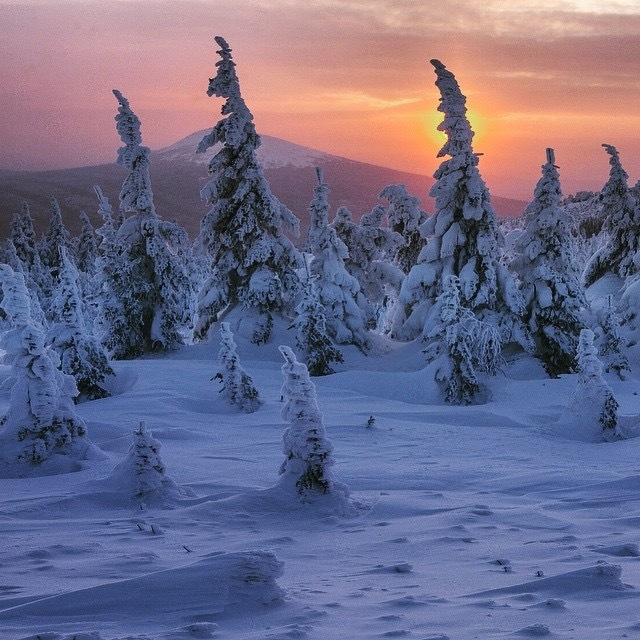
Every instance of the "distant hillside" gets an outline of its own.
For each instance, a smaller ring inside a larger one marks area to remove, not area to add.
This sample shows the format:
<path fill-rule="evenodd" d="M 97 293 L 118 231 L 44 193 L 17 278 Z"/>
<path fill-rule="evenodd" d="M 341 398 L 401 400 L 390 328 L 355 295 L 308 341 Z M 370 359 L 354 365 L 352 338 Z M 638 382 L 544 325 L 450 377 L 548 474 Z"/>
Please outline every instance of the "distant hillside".
<path fill-rule="evenodd" d="M 258 156 L 274 194 L 301 219 L 303 230 L 307 225 L 307 211 L 316 179 L 314 167 L 321 166 L 330 189 L 330 201 L 334 211 L 339 206 L 347 206 L 357 219 L 378 203 L 377 193 L 388 184 L 405 184 L 411 193 L 422 199 L 424 208 L 431 214 L 433 206 L 427 192 L 434 179 L 430 177 L 403 172 L 338 157 L 268 136 L 262 136 L 262 145 L 258 151 Z M 127 171 L 114 164 L 51 171 L 21 172 L 0 171 L 0 236 L 5 237 L 13 213 L 20 208 L 23 201 L 28 202 L 37 227 L 40 231 L 46 228 L 50 196 L 55 196 L 60 203 L 66 225 L 74 234 L 79 228 L 79 212 L 85 210 L 95 225 L 100 225 L 96 211 L 97 205 L 92 186 L 98 183 L 117 210 L 119 191 Z M 207 209 L 198 194 L 208 179 L 206 166 L 214 153 L 196 154 L 195 147 L 206 131 L 195 133 L 167 148 L 152 152 L 151 176 L 156 208 L 161 218 L 179 221 L 193 238 L 198 232 L 200 222 Z M 526 203 L 493 196 L 492 201 L 499 215 L 509 217 L 520 215 Z"/>

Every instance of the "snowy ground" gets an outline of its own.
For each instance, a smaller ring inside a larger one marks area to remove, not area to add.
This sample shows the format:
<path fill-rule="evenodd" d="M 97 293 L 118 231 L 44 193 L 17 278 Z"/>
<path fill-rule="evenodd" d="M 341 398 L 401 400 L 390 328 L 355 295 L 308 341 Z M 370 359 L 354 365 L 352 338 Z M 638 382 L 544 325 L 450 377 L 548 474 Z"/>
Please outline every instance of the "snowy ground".
<path fill-rule="evenodd" d="M 323 502 L 297 506 L 272 489 L 282 457 L 281 380 L 278 342 L 258 349 L 236 338 L 243 366 L 253 377 L 267 402 L 256 414 L 233 413 L 219 398 L 215 380 L 217 344 L 188 347 L 167 357 L 116 363 L 118 396 L 78 406 L 100 451 L 77 473 L 40 478 L 0 480 L 0 638 L 41 640 L 180 639 L 188 638 L 350 640 L 381 638 L 449 639 L 535 637 L 589 640 L 640 637 L 640 438 L 611 443 L 590 442 L 582 433 L 567 434 L 554 425 L 571 399 L 575 376 L 550 381 L 534 361 L 522 357 L 509 362 L 504 375 L 491 380 L 491 400 L 482 406 L 454 407 L 441 404 L 417 345 L 380 345 L 381 354 L 367 358 L 349 350 L 341 373 L 315 380 L 328 434 L 335 447 L 336 476 L 350 487 L 359 510 L 350 516 L 335 514 Z M 185 492 L 160 504 L 137 505 L 105 478 L 126 453 L 140 419 L 160 442 L 168 473 Z M 637 362 L 633 377 L 624 383 L 608 377 L 625 414 L 640 413 Z M 7 392 L 1 393 L 0 410 L 9 402 Z M 0 367 L 0 380 L 8 376 L 8 367 Z"/>

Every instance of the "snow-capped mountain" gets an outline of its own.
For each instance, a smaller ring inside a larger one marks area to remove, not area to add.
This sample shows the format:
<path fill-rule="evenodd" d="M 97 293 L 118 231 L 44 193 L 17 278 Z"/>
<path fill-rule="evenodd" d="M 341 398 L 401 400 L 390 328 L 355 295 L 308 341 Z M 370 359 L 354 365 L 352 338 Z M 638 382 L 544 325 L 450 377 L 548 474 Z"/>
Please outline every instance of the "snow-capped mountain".
<path fill-rule="evenodd" d="M 329 199 L 333 214 L 338 206 L 348 206 L 356 220 L 380 203 L 376 195 L 386 186 L 392 184 L 405 184 L 411 193 L 422 199 L 425 211 L 433 212 L 432 202 L 427 193 L 433 181 L 431 177 L 409 173 L 347 159 L 269 136 L 261 136 L 262 142 L 258 155 L 274 194 L 300 218 L 303 235 L 307 226 L 309 205 L 316 180 L 315 166 L 321 166 L 330 189 Z M 79 229 L 79 213 L 85 210 L 95 225 L 100 225 L 93 186 L 99 184 L 116 209 L 119 193 L 127 171 L 115 163 L 50 171 L 0 171 L 0 208 L 4 213 L 0 218 L 0 237 L 6 236 L 13 213 L 19 210 L 24 200 L 28 203 L 37 229 L 42 230 L 47 226 L 50 197 L 55 196 L 61 205 L 65 225 L 75 234 Z M 207 130 L 194 133 L 166 148 L 152 152 L 151 175 L 156 210 L 163 219 L 179 221 L 193 238 L 198 232 L 200 221 L 208 209 L 200 198 L 200 191 L 208 180 L 207 165 L 215 152 L 212 148 L 201 154 L 196 153 L 197 145 Z M 509 217 L 520 215 L 525 206 L 524 202 L 492 196 L 492 201 L 499 215 Z"/>
<path fill-rule="evenodd" d="M 327 153 L 293 143 L 271 136 L 261 135 L 261 145 L 257 152 L 258 159 L 264 169 L 279 169 L 287 167 L 300 168 L 313 167 L 335 161 L 337 157 Z M 203 130 L 194 133 L 171 145 L 155 152 L 156 157 L 168 162 L 197 164 L 206 167 L 220 145 L 214 147 L 205 153 L 197 153 L 196 150 L 199 143 L 210 130 Z"/>

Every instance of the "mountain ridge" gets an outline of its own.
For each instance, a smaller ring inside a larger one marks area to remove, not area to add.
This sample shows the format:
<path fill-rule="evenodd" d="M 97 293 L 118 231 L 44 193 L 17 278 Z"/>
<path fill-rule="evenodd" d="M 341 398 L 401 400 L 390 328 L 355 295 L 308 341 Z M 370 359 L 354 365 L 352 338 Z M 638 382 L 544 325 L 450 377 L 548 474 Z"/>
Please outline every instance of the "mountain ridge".
<path fill-rule="evenodd" d="M 423 209 L 433 213 L 433 203 L 427 194 L 434 178 L 351 160 L 263 134 L 257 155 L 274 195 L 299 217 L 303 234 L 308 225 L 308 207 L 313 195 L 313 187 L 316 181 L 315 166 L 322 166 L 325 179 L 330 188 L 330 202 L 333 214 L 339 206 L 345 206 L 351 210 L 355 220 L 381 202 L 376 195 L 388 184 L 405 184 L 409 192 L 421 199 Z M 73 234 L 80 228 L 79 213 L 85 210 L 95 227 L 101 225 L 92 185 L 99 184 L 116 210 L 121 186 L 127 171 L 113 163 L 47 171 L 0 171 L 0 210 L 5 212 L 0 218 L 0 237 L 7 237 L 11 218 L 25 200 L 29 205 L 37 232 L 43 232 L 47 225 L 50 197 L 56 197 L 60 204 L 65 224 Z M 151 178 L 157 212 L 165 220 L 175 220 L 183 226 L 192 238 L 198 234 L 200 222 L 208 207 L 200 198 L 200 191 L 209 179 L 206 167 L 216 151 L 212 148 L 201 154 L 196 153 L 197 144 L 209 130 L 195 132 L 171 145 L 151 152 Z M 493 196 L 492 201 L 499 216 L 514 217 L 521 214 L 526 202 Z"/>

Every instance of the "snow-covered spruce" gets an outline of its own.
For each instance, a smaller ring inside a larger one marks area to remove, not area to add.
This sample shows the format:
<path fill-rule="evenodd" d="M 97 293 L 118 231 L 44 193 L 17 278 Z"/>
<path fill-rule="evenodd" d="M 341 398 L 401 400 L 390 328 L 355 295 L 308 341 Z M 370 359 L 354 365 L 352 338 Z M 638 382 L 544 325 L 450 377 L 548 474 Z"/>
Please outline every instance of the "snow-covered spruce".
<path fill-rule="evenodd" d="M 395 300 L 404 278 L 404 273 L 393 262 L 396 253 L 403 241 L 401 235 L 381 224 L 387 212 L 382 205 L 376 205 L 370 213 L 361 216 L 360 223 L 349 228 L 349 220 L 345 220 L 345 224 L 336 226 L 338 231 L 349 229 L 347 237 L 341 239 L 348 242 L 348 256 L 345 262 L 346 270 L 357 279 L 366 302 L 366 310 L 367 328 L 371 329 L 382 328 L 390 300 Z"/>
<path fill-rule="evenodd" d="M 230 405 L 235 407 L 246 413 L 253 413 L 262 405 L 262 401 L 252 379 L 243 369 L 236 351 L 236 346 L 229 322 L 220 322 L 221 345 L 218 359 L 220 368 L 214 378 L 220 381 L 221 385 L 220 391 Z"/>
<path fill-rule="evenodd" d="M 610 171 L 609 178 L 600 193 L 600 202 L 604 219 L 604 230 L 610 235 L 607 244 L 595 253 L 587 263 L 582 277 L 586 288 L 607 273 L 614 273 L 625 280 L 639 272 L 640 265 L 635 263 L 640 249 L 640 202 L 636 201 L 630 191 L 628 184 L 628 175 L 623 168 L 616 148 L 608 144 L 602 144 L 609 156 Z"/>
<path fill-rule="evenodd" d="M 594 331 L 596 338 L 596 344 L 607 373 L 615 372 L 621 380 L 626 380 L 630 371 L 629 359 L 623 349 L 626 342 L 622 335 L 620 320 L 613 303 L 611 294 L 603 306 L 599 309 L 596 315 L 597 324 Z"/>
<path fill-rule="evenodd" d="M 14 215 L 10 227 L 10 239 L 14 245 L 17 257 L 21 262 L 25 280 L 30 291 L 30 297 L 34 300 L 37 296 L 37 306 L 41 309 L 46 306 L 46 297 L 43 291 L 50 287 L 50 275 L 45 269 L 42 263 L 38 249 L 33 223 L 28 204 L 24 202 L 20 211 Z"/>
<path fill-rule="evenodd" d="M 296 315 L 293 325 L 297 329 L 296 340 L 296 345 L 299 352 L 304 354 L 304 360 L 310 375 L 315 376 L 328 375 L 335 372 L 331 365 L 335 363 L 343 363 L 342 353 L 335 347 L 328 333 L 325 312 L 325 308 L 320 301 L 317 289 L 313 281 L 309 279 L 303 286 L 302 298 L 295 309 Z"/>
<path fill-rule="evenodd" d="M 348 249 L 328 221 L 329 204 L 328 200 L 329 186 L 324 182 L 322 171 L 316 168 L 317 182 L 314 188 L 314 197 L 309 207 L 310 223 L 308 240 L 309 249 L 313 256 L 310 265 L 310 271 L 320 304 L 324 307 L 328 333 L 333 340 L 340 344 L 353 344 L 366 351 L 369 342 L 365 325 L 366 321 L 365 312 L 367 304 L 356 278 L 348 273 L 344 262 L 348 257 Z"/>
<path fill-rule="evenodd" d="M 510 266 L 518 275 L 525 304 L 524 317 L 535 343 L 535 354 L 540 358 L 547 373 L 552 377 L 573 371 L 575 367 L 575 357 L 580 331 L 585 327 L 583 318 L 587 305 L 580 282 L 580 276 L 575 267 L 569 216 L 560 205 L 561 195 L 560 181 L 553 149 L 547 149 L 547 161 L 542 167 L 542 176 L 534 189 L 534 198 L 526 209 L 524 221 L 525 229 L 516 241 L 514 250 L 515 256 Z"/>
<path fill-rule="evenodd" d="M 470 309 L 477 317 L 495 325 L 500 332 L 503 343 L 517 342 L 529 348 L 530 340 L 521 318 L 523 303 L 512 275 L 500 261 L 500 246 L 502 239 L 488 190 L 478 171 L 478 156 L 472 149 L 473 132 L 466 117 L 466 101 L 453 74 L 438 60 L 431 60 L 437 76 L 436 84 L 441 94 L 439 109 L 445 116 L 438 128 L 446 134 L 447 140 L 437 156 L 450 156 L 434 174 L 436 181 L 429 193 L 436 199 L 436 212 L 422 227 L 425 234 L 431 237 L 421 252 L 416 265 L 405 278 L 392 319 L 392 336 L 408 341 L 424 333 L 425 322 L 442 290 L 444 278 L 449 275 L 459 276 L 462 304 Z"/>
<path fill-rule="evenodd" d="M 602 376 L 603 365 L 598 356 L 594 343 L 594 333 L 589 329 L 583 329 L 580 334 L 577 354 L 578 376 L 570 409 L 570 413 L 577 428 L 589 431 L 596 427 L 602 439 L 609 441 L 618 439 L 622 437 L 618 424 L 618 403 L 611 388 Z"/>
<path fill-rule="evenodd" d="M 435 379 L 441 388 L 445 402 L 460 405 L 478 403 L 481 388 L 476 372 L 486 372 L 494 376 L 502 363 L 500 335 L 495 327 L 479 319 L 461 303 L 458 278 L 454 276 L 447 276 L 444 281 L 442 294 L 438 298 L 431 318 L 434 325 L 427 325 L 427 338 L 431 341 L 425 352 L 427 358 L 435 364 Z"/>
<path fill-rule="evenodd" d="M 190 284 L 184 266 L 172 255 L 159 231 L 159 220 L 154 208 L 149 171 L 149 149 L 141 145 L 140 121 L 131 109 L 129 103 L 119 91 L 113 90 L 119 104 L 116 127 L 124 146 L 119 149 L 117 163 L 129 170 L 120 194 L 120 207 L 128 216 L 116 232 L 113 244 L 101 250 L 100 271 L 101 304 L 96 321 L 103 344 L 114 359 L 134 358 L 146 352 L 175 349 L 183 343 L 180 330 L 185 313 L 190 304 L 189 296 Z"/>
<path fill-rule="evenodd" d="M 117 485 L 118 489 L 125 491 L 129 497 L 140 499 L 150 499 L 161 496 L 164 492 L 177 490 L 175 483 L 166 474 L 166 469 L 160 455 L 161 445 L 146 428 L 145 423 L 141 421 L 138 427 L 133 433 L 133 441 L 126 456 L 112 471 L 108 481 Z"/>
<path fill-rule="evenodd" d="M 63 372 L 74 377 L 79 392 L 76 401 L 104 398 L 110 395 L 104 386 L 106 378 L 114 375 L 102 346 L 88 329 L 85 323 L 78 285 L 78 271 L 69 259 L 65 251 L 61 248 L 61 262 L 57 288 L 51 304 L 51 312 L 55 320 L 47 334 L 47 342 L 60 358 L 61 368 Z"/>
<path fill-rule="evenodd" d="M 57 278 L 61 263 L 60 250 L 62 247 L 72 257 L 74 250 L 70 234 L 63 223 L 61 210 L 58 202 L 56 198 L 52 197 L 50 201 L 49 218 L 49 225 L 39 245 L 39 253 L 44 267 L 51 276 L 50 287 L 52 288 L 47 292 L 51 293 L 57 284 Z"/>
<path fill-rule="evenodd" d="M 246 309 L 245 318 L 252 317 L 253 325 L 248 336 L 255 344 L 265 343 L 270 337 L 274 314 L 287 310 L 299 288 L 299 281 L 295 270 L 302 265 L 300 254 L 282 231 L 283 222 L 293 233 L 298 233 L 298 219 L 274 197 L 255 154 L 261 142 L 255 128 L 252 115 L 241 96 L 240 88 L 229 46 L 223 38 L 218 36 L 214 39 L 220 48 L 216 75 L 209 83 L 207 94 L 227 99 L 221 110 L 225 116 L 199 144 L 197 151 L 201 153 L 218 143 L 223 145 L 210 162 L 208 170 L 212 178 L 201 192 L 201 197 L 212 207 L 200 224 L 201 241 L 211 257 L 212 272 L 200 291 L 194 333 L 194 340 L 205 340 L 222 312 L 229 306 L 240 305 Z"/>
<path fill-rule="evenodd" d="M 286 488 L 296 492 L 303 498 L 309 498 L 315 495 L 332 495 L 346 502 L 349 494 L 347 488 L 333 478 L 330 468 L 333 464 L 332 452 L 333 448 L 326 435 L 322 417 L 318 407 L 315 387 L 309 376 L 307 368 L 303 363 L 298 362 L 292 350 L 286 346 L 279 346 L 285 362 L 282 368 L 284 383 L 281 391 L 285 402 L 282 412 L 282 418 L 290 423 L 283 436 L 283 450 L 285 459 L 280 469 L 280 484 Z"/>
<path fill-rule="evenodd" d="M 427 219 L 427 213 L 420 208 L 421 200 L 409 194 L 404 184 L 386 186 L 379 194 L 379 198 L 385 198 L 389 204 L 386 211 L 389 229 L 402 237 L 402 243 L 396 250 L 394 258 L 395 263 L 406 275 L 417 262 L 418 257 L 426 241 L 420 231 L 420 227 Z"/>
<path fill-rule="evenodd" d="M 43 331 L 31 324 L 28 297 L 22 274 L 13 272 L 7 265 L 0 265 L 0 276 L 5 294 L 2 302 L 7 315 L 11 318 L 13 328 L 3 335 L 0 345 L 6 352 L 5 361 L 12 366 L 12 383 L 8 411 L 0 421 L 0 459 L 3 475 L 18 476 L 26 474 L 67 472 L 77 469 L 78 462 L 85 457 L 90 444 L 86 437 L 86 426 L 75 411 L 73 399 L 78 393 L 74 378 L 59 371 L 57 354 L 46 346 Z"/>

